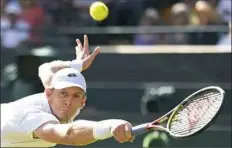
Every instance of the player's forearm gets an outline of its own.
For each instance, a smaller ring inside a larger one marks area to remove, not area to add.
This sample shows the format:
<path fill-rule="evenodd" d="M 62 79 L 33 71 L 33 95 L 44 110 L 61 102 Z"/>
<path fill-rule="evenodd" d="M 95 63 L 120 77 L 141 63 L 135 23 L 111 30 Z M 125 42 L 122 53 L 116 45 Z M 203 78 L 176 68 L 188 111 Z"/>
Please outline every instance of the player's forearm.
<path fill-rule="evenodd" d="M 112 137 L 112 130 L 116 128 L 119 123 L 121 124 L 126 121 L 123 120 L 111 119 L 109 120 L 105 120 L 97 122 L 95 121 L 78 120 L 72 123 L 64 124 L 59 124 L 49 123 L 42 126 L 34 132 L 35 137 L 37 137 L 46 141 L 59 144 L 67 145 L 80 146 L 87 145 L 99 140 L 103 140 Z"/>
<path fill-rule="evenodd" d="M 94 122 L 90 121 L 76 121 L 76 122 L 65 124 L 60 124 L 48 123 L 44 125 L 41 126 L 41 127 L 34 131 L 34 137 L 37 137 L 46 141 L 53 143 L 65 145 L 70 145 L 77 146 L 86 145 L 95 142 L 97 139 L 93 137 Z"/>
<path fill-rule="evenodd" d="M 47 63 L 42 64 L 39 68 L 39 71 L 43 73 L 43 72 L 45 73 L 49 70 L 50 72 L 54 74 L 55 73 L 60 70 L 64 68 L 69 68 L 70 66 L 70 61 L 62 61 L 58 60 L 60 61 L 54 61 Z"/>
<path fill-rule="evenodd" d="M 94 127 L 97 122 L 91 121 L 79 120 L 81 121 L 77 121 L 73 122 L 69 129 L 67 133 L 68 138 L 71 143 L 70 143 L 71 145 L 80 146 L 87 145 L 93 143 L 99 139 L 96 139 L 93 134 L 94 132 Z"/>
<path fill-rule="evenodd" d="M 56 60 L 58 61 L 54 61 L 46 63 L 45 63 L 39 66 L 38 73 L 39 71 L 39 76 L 45 88 L 49 87 L 53 76 L 56 72 L 64 68 L 69 68 L 71 67 L 79 70 L 80 72 L 82 69 L 82 64 L 81 62 L 73 61 L 64 61 Z"/>
<path fill-rule="evenodd" d="M 71 141 L 72 145 L 80 146 L 81 145 L 87 145 L 93 143 L 98 140 L 103 140 L 112 137 L 112 133 L 111 130 L 119 123 L 117 122 L 122 122 L 122 120 L 112 119 L 108 119 L 110 120 L 105 120 L 97 122 L 93 121 L 89 121 L 83 120 L 75 121 L 69 129 L 67 133 L 68 133 L 69 138 L 67 138 Z"/>

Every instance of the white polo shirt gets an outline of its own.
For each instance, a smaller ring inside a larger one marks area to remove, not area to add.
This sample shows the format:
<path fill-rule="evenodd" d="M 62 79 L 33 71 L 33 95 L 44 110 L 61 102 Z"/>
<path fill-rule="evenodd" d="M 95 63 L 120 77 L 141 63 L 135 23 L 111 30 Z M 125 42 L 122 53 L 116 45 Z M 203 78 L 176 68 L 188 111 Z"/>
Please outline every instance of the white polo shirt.
<path fill-rule="evenodd" d="M 40 94 L 35 94 L 7 104 L 1 104 L 1 147 L 52 147 L 57 144 L 47 142 L 40 139 L 33 138 L 33 132 L 39 127 L 43 124 L 49 121 L 55 121 L 59 123 L 58 119 L 52 114 L 48 101 L 44 93 L 38 93 Z M 53 76 L 51 84 L 53 88 L 60 89 L 73 86 L 81 88 L 86 92 L 86 83 L 85 79 L 81 73 L 77 70 L 72 68 L 65 68 L 60 70 Z M 80 112 L 80 109 L 77 109 L 76 113 L 73 116 L 68 122 L 71 123 Z"/>
<path fill-rule="evenodd" d="M 53 115 L 49 106 L 48 101 L 44 93 L 38 93 L 40 94 L 35 94 L 16 101 L 11 103 L 1 104 L 1 147 L 52 147 L 56 145 L 55 143 L 50 143 L 40 139 L 37 139 L 33 138 L 33 132 L 39 127 L 43 124 L 49 121 L 55 121 L 59 123 L 58 119 Z"/>

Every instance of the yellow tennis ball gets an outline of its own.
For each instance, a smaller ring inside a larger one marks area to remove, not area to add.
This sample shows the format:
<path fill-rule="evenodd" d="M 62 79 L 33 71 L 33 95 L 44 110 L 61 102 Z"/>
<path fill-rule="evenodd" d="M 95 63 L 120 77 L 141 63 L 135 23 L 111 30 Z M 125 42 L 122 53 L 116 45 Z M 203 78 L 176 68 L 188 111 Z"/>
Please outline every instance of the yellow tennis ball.
<path fill-rule="evenodd" d="M 89 11 L 92 18 L 96 21 L 101 21 L 107 18 L 107 17 L 109 13 L 108 7 L 102 2 L 98 2 L 100 1 L 96 2 L 95 2 L 91 4 Z"/>

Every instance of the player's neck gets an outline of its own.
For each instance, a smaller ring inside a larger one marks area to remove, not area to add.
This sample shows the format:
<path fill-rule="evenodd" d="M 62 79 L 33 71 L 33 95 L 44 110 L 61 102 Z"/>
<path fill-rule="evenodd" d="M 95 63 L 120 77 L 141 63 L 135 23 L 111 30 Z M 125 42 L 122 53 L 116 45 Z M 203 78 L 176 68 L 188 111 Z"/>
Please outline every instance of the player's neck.
<path fill-rule="evenodd" d="M 59 120 L 61 124 L 63 124 L 70 123 L 68 121 Z"/>

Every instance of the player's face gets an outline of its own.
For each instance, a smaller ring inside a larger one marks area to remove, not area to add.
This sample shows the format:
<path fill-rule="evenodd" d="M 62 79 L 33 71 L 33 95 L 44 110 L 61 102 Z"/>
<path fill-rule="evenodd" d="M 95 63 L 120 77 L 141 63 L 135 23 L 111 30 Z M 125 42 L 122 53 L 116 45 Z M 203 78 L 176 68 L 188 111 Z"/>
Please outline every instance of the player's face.
<path fill-rule="evenodd" d="M 86 101 L 86 97 L 85 93 L 81 88 L 75 87 L 71 87 L 58 90 L 60 89 L 55 89 L 51 91 L 50 95 L 48 95 L 48 98 L 53 114 L 62 121 L 67 121 L 76 113 L 77 109 L 82 109 L 85 105 Z"/>

